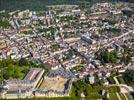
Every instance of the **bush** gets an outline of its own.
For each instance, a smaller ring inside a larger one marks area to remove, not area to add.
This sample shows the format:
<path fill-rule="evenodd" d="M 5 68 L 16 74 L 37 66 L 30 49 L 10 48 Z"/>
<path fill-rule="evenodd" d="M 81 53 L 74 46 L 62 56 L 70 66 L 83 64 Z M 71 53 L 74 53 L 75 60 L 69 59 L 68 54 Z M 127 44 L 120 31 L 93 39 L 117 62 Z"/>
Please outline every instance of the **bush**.
<path fill-rule="evenodd" d="M 111 84 L 115 84 L 115 82 L 112 76 L 111 76 L 107 78 L 110 83 Z"/>
<path fill-rule="evenodd" d="M 128 83 L 134 83 L 134 70 L 128 70 L 130 69 L 126 70 L 124 74 L 123 73 L 123 77 L 127 84 Z"/>

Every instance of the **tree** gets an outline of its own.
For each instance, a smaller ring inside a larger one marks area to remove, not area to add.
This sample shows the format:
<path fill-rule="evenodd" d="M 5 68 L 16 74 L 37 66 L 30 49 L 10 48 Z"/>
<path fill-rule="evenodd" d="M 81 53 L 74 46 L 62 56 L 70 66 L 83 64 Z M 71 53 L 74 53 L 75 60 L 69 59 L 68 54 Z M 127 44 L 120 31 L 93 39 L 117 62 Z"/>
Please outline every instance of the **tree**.
<path fill-rule="evenodd" d="M 126 70 L 124 74 L 123 75 L 124 80 L 128 83 L 133 83 L 134 81 L 134 70 L 128 70 L 130 69 Z"/>
<path fill-rule="evenodd" d="M 117 59 L 118 60 L 116 51 L 108 52 L 106 49 L 105 51 L 101 51 L 97 58 L 101 61 L 101 63 L 105 64 L 106 63 L 110 63 L 114 64 L 117 63 Z"/>
<path fill-rule="evenodd" d="M 19 61 L 19 66 L 24 66 L 28 65 L 28 61 L 24 58 L 21 58 Z"/>
<path fill-rule="evenodd" d="M 12 76 L 14 75 L 14 70 L 13 66 L 9 66 L 11 67 L 8 67 L 3 75 L 4 79 L 8 79 Z"/>
<path fill-rule="evenodd" d="M 133 50 L 128 48 L 127 46 L 123 46 L 124 50 L 123 55 L 121 58 L 121 61 L 125 63 L 126 65 L 131 61 L 131 57 L 133 57 L 134 55 L 134 54 Z"/>

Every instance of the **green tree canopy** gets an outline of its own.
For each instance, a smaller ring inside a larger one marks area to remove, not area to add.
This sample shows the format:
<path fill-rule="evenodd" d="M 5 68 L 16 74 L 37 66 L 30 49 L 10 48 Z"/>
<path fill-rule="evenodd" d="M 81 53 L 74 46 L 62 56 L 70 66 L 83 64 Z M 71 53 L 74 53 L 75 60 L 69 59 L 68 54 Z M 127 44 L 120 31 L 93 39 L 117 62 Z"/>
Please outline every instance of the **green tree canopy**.
<path fill-rule="evenodd" d="M 133 83 L 134 81 L 134 70 L 126 70 L 124 74 L 123 75 L 124 80 L 128 83 Z"/>
<path fill-rule="evenodd" d="M 105 64 L 106 63 L 110 63 L 114 64 L 117 63 L 117 59 L 118 60 L 116 51 L 114 51 L 108 52 L 106 49 L 105 51 L 101 51 L 99 55 L 98 54 L 98 58 L 101 62 L 101 63 Z"/>

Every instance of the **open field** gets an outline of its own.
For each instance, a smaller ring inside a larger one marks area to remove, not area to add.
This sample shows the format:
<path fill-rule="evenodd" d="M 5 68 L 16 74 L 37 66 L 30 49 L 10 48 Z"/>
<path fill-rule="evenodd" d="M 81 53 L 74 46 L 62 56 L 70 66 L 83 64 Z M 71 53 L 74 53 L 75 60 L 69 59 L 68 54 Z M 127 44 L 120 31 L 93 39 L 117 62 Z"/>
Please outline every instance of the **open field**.
<path fill-rule="evenodd" d="M 42 83 L 40 87 L 40 89 L 48 89 L 49 90 L 50 89 L 60 91 L 62 92 L 64 90 L 66 82 L 67 82 L 67 79 L 65 79 L 61 77 L 57 77 L 51 78 L 45 77 L 43 82 Z"/>
<path fill-rule="evenodd" d="M 117 93 L 110 93 L 109 96 L 109 100 L 118 100 L 118 98 L 116 94 Z"/>

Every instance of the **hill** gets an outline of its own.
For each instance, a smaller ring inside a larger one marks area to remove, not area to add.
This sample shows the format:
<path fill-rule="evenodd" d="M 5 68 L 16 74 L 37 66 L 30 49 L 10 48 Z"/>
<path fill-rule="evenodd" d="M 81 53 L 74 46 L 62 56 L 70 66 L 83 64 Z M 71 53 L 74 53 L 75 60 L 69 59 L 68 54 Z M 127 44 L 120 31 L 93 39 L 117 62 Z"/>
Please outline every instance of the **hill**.
<path fill-rule="evenodd" d="M 69 4 L 73 5 L 73 4 L 77 5 L 75 4 L 82 6 L 82 7 L 86 5 L 90 5 L 97 2 L 103 2 L 120 1 L 118 0 L 0 0 L 0 10 L 6 10 L 10 11 L 19 10 L 23 10 L 27 9 L 34 10 L 44 10 L 46 9 L 46 5 L 55 5 L 59 4 L 57 5 L 65 4 Z M 128 0 L 122 0 L 124 1 L 128 1 Z M 133 1 L 134 0 L 130 0 L 129 1 Z"/>
<path fill-rule="evenodd" d="M 115 1 L 114 2 L 122 1 L 129 2 L 133 2 L 134 4 L 134 0 L 0 0 L 0 10 L 6 10 L 10 11 L 19 10 L 23 10 L 27 9 L 34 10 L 44 10 L 46 9 L 46 5 L 57 5 L 68 4 L 75 5 L 73 4 L 77 5 L 80 5 L 80 7 L 83 7 L 87 5 L 92 5 L 93 3 L 100 2 L 111 2 Z"/>

